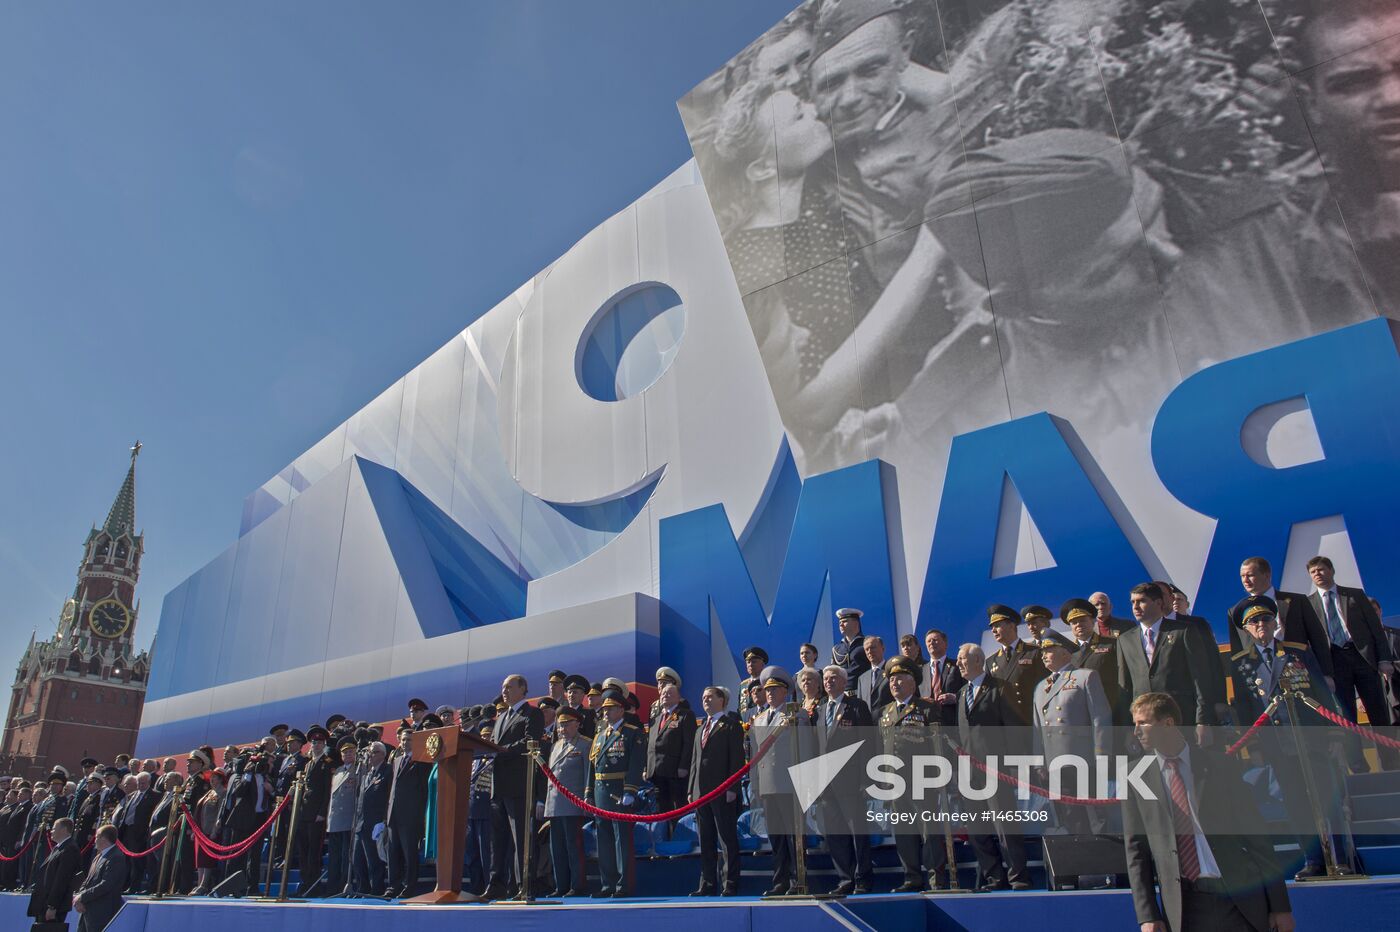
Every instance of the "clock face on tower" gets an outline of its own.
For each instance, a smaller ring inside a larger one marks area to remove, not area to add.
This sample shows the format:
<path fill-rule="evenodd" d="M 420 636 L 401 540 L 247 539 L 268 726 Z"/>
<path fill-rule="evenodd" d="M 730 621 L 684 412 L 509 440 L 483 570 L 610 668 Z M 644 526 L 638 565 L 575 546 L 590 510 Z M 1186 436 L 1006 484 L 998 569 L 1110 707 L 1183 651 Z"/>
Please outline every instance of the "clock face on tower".
<path fill-rule="evenodd" d="M 131 615 L 129 609 L 116 599 L 108 598 L 98 602 L 93 606 L 89 618 L 90 627 L 95 634 L 108 638 L 116 638 L 125 633 L 130 625 Z"/>

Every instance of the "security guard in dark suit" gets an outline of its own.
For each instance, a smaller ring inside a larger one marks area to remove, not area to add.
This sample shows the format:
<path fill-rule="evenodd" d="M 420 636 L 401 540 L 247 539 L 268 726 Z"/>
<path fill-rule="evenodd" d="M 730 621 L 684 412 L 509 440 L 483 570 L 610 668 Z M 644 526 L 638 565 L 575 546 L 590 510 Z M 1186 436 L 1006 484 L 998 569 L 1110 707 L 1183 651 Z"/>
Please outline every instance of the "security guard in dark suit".
<path fill-rule="evenodd" d="M 752 646 L 745 650 L 743 656 L 748 676 L 740 682 L 737 710 L 741 720 L 748 721 L 748 713 L 754 704 L 751 697 L 751 692 L 760 672 L 768 665 L 769 659 L 767 652 L 762 647 Z"/>
<path fill-rule="evenodd" d="M 1017 634 L 1021 616 L 1007 605 L 995 604 L 988 607 L 989 627 L 1001 647 L 986 658 L 986 672 L 1000 682 L 1002 698 L 1019 720 L 1018 725 L 1029 726 L 1032 721 L 1032 703 L 1035 687 L 1048 674 L 1041 659 L 1039 647 L 1021 640 Z"/>
<path fill-rule="evenodd" d="M 883 752 L 911 762 L 915 755 L 930 755 L 936 753 L 935 727 L 941 727 L 942 716 L 939 706 L 930 700 L 917 695 L 918 663 L 900 654 L 887 660 L 884 668 L 893 698 L 880 712 L 879 725 Z M 893 892 L 918 892 L 943 888 L 947 886 L 946 869 L 946 850 L 940 834 L 930 830 L 932 823 L 925 823 L 918 815 L 930 806 L 928 800 L 915 801 L 911 794 L 892 801 L 893 811 L 914 814 L 913 824 L 900 824 L 895 830 L 895 841 L 899 859 L 904 871 L 904 880 Z"/>
<path fill-rule="evenodd" d="M 1306 862 L 1295 878 L 1300 880 L 1325 874 L 1320 838 L 1316 831 L 1313 805 L 1320 806 L 1332 827 L 1341 828 L 1341 785 L 1336 762 L 1342 759 L 1340 733 L 1328 727 L 1298 699 L 1294 701 L 1306 753 L 1305 759 L 1299 759 L 1297 739 L 1291 728 L 1287 704 L 1279 702 L 1271 716 L 1271 724 L 1257 733 L 1250 750 L 1269 764 L 1278 783 L 1292 829 L 1296 832 Z M 1335 698 L 1326 685 L 1320 664 L 1306 644 L 1277 640 L 1277 604 L 1263 595 L 1246 598 L 1240 612 L 1240 624 L 1251 637 L 1251 646 L 1233 654 L 1229 665 L 1234 689 L 1233 712 L 1241 729 L 1251 727 L 1273 699 L 1286 691 L 1308 696 L 1323 707 L 1340 714 Z M 1310 800 L 1303 769 L 1309 767 L 1320 799 Z M 1333 849 L 1341 863 L 1347 860 L 1339 845 Z"/>
<path fill-rule="evenodd" d="M 605 721 L 601 723 L 590 750 L 590 769 L 585 796 L 594 806 L 608 811 L 629 812 L 635 807 L 637 790 L 641 782 L 646 750 L 642 729 L 625 718 L 626 704 L 623 692 L 611 687 L 603 690 L 602 705 Z M 601 886 L 594 898 L 630 896 L 634 841 L 631 823 L 612 821 L 601 817 L 595 819 Z"/>

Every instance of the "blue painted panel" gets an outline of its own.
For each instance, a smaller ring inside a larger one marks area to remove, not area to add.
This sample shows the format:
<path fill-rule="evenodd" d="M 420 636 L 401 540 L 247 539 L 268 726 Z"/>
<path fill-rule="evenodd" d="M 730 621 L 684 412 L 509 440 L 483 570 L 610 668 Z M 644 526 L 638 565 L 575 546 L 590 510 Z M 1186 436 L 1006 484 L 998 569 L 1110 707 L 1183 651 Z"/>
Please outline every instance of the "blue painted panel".
<path fill-rule="evenodd" d="M 173 692 L 180 693 L 202 689 L 210 685 L 211 675 L 217 666 L 219 649 L 226 618 L 237 551 L 237 546 L 229 548 L 191 577 L 179 627 L 179 635 L 174 650 L 174 665 L 169 674 Z"/>
<path fill-rule="evenodd" d="M 214 683 L 227 683 L 262 675 L 267 670 L 268 650 L 272 640 L 274 618 L 291 510 L 283 508 L 239 540 L 224 631 Z"/>
<path fill-rule="evenodd" d="M 180 634 L 184 627 L 183 622 L 184 607 L 191 580 L 187 578 L 168 593 L 163 600 L 158 628 L 151 648 L 152 664 L 148 679 L 147 702 L 173 695 L 177 692 L 173 687 L 172 676 L 176 659 L 176 650 Z"/>

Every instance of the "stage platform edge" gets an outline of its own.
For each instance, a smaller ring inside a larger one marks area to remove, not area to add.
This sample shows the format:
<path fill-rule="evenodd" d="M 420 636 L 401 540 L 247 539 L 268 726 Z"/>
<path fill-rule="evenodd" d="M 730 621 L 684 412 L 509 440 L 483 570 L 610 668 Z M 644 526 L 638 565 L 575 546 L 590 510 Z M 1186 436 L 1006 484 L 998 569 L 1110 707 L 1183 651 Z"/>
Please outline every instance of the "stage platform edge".
<path fill-rule="evenodd" d="M 755 898 L 638 898 L 616 901 L 568 900 L 558 905 L 531 907 L 467 904 L 438 907 L 345 900 L 281 904 L 201 898 L 169 901 L 129 900 L 109 928 L 109 932 L 256 932 L 378 932 L 390 921 L 395 932 L 445 932 L 462 928 L 463 910 L 470 910 L 473 932 L 528 929 L 594 929 L 642 923 L 644 928 L 663 923 L 668 932 L 714 932 L 715 928 L 772 932 L 798 932 L 930 929 L 940 932 L 1043 928 L 1048 917 L 1094 928 L 1135 928 L 1128 890 L 1072 892 L 1031 892 L 951 896 L 922 896 L 915 894 L 879 894 L 834 901 L 765 901 Z M 1290 895 L 1299 930 L 1364 927 L 1380 916 L 1400 914 L 1400 875 L 1343 884 L 1289 884 Z M 0 929 L 27 930 L 27 894 L 0 895 Z M 70 927 L 76 927 L 77 914 L 69 913 Z"/>

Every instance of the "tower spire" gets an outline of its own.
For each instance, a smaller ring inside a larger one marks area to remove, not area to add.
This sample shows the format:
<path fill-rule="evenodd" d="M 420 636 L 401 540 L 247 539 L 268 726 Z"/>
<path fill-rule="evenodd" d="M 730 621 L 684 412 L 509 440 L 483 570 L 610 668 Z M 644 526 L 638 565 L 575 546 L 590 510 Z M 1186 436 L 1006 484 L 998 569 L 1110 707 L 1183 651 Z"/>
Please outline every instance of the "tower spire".
<path fill-rule="evenodd" d="M 135 534 L 135 464 L 142 446 L 138 439 L 130 449 L 131 456 L 130 465 L 124 481 L 112 505 L 104 525 L 104 529 L 112 538 L 121 535 L 124 531 L 134 538 Z"/>

